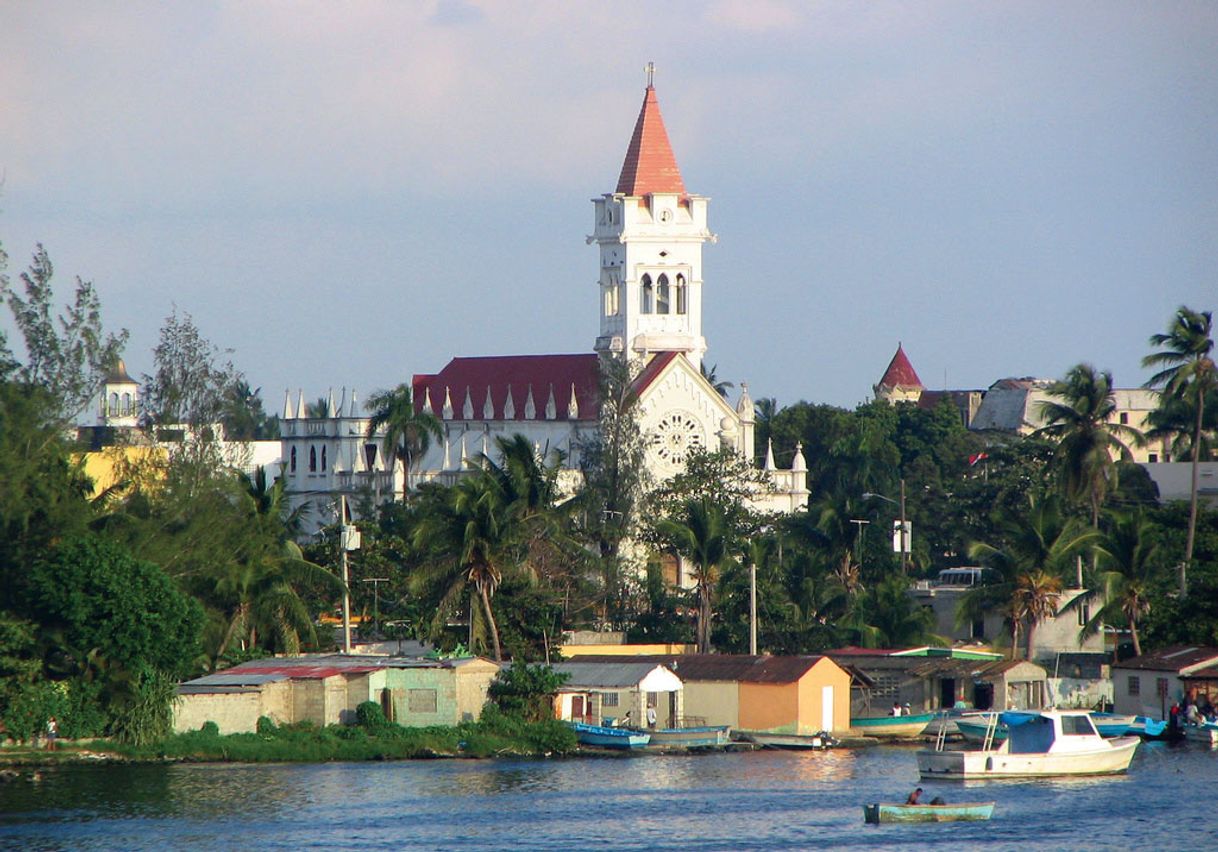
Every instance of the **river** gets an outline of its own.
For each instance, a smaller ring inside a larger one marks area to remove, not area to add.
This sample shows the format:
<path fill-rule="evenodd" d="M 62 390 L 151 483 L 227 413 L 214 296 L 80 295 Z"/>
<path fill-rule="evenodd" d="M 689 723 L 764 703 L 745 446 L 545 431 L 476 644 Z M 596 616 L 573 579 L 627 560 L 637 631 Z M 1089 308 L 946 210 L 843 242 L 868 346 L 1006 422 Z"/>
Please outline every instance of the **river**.
<path fill-rule="evenodd" d="M 1218 830 L 1218 753 L 1192 746 L 1151 743 L 1141 745 L 1128 775 L 1095 779 L 923 784 L 926 800 L 937 793 L 950 801 L 996 800 L 997 808 L 990 822 L 931 825 L 864 826 L 861 805 L 869 801 L 900 801 L 917 782 L 913 748 L 890 747 L 822 752 L 770 751 L 703 755 L 477 761 L 455 760 L 340 764 L 67 766 L 41 769 L 39 782 L 24 768 L 21 779 L 0 785 L 0 847 L 28 850 L 327 849 L 753 849 L 837 847 L 868 849 L 937 848 L 1183 850 L 1214 848 Z"/>

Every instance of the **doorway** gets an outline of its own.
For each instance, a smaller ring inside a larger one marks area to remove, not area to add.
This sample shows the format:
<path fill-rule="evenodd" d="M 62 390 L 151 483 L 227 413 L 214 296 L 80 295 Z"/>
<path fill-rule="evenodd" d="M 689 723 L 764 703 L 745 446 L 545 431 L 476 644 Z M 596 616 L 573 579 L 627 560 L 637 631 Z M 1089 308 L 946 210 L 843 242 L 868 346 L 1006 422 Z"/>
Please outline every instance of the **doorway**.
<path fill-rule="evenodd" d="M 956 680 L 953 678 L 945 678 L 940 681 L 940 709 L 950 709 L 955 706 L 956 700 Z"/>

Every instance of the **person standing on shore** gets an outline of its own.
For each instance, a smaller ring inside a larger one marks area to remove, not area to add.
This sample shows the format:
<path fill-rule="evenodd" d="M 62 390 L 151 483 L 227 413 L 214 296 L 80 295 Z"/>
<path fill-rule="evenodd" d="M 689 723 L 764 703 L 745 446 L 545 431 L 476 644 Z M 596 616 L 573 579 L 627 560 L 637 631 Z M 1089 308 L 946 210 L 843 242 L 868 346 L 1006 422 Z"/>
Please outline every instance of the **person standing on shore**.
<path fill-rule="evenodd" d="M 57 721 L 53 715 L 48 720 L 46 726 L 46 750 L 51 751 L 56 751 L 56 742 L 58 735 L 58 730 Z"/>

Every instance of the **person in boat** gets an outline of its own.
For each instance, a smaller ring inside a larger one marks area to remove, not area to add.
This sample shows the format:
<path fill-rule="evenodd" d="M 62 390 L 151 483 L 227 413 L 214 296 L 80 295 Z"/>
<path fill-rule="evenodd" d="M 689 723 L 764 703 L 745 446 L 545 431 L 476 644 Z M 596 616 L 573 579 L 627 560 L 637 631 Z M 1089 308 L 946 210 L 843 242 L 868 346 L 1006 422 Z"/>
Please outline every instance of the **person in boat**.
<path fill-rule="evenodd" d="M 656 715 L 656 711 L 654 707 L 648 707 L 646 713 L 647 724 L 649 728 L 655 728 L 657 719 Z"/>
<path fill-rule="evenodd" d="M 901 706 L 899 702 L 894 701 L 893 706 L 890 712 L 890 716 L 897 717 L 901 716 L 903 711 Z"/>
<path fill-rule="evenodd" d="M 906 803 L 908 805 L 915 805 L 920 804 L 920 797 L 923 791 L 921 787 L 918 787 L 908 795 Z"/>
<path fill-rule="evenodd" d="M 629 727 L 631 724 L 631 711 L 627 711 L 621 718 L 617 725 L 621 727 Z"/>

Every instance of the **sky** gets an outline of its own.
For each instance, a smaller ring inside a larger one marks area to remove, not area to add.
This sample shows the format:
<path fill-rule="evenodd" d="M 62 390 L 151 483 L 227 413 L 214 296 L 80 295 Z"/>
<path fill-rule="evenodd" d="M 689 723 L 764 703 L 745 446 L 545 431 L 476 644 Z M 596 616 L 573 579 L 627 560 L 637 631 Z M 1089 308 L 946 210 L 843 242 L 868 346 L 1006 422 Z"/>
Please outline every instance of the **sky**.
<path fill-rule="evenodd" d="M 590 352 L 598 330 L 598 271 L 590 198 L 613 191 L 645 89 L 644 65 L 654 60 L 656 93 L 687 190 L 710 198 L 709 222 L 719 241 L 704 250 L 704 331 L 719 378 L 748 382 L 752 396 L 853 406 L 868 398 L 900 341 L 927 388 L 985 388 L 1004 376 L 1058 377 L 1082 360 L 1112 372 L 1119 387 L 1139 386 L 1149 375 L 1139 364 L 1178 306 L 1218 310 L 1218 4 L 1211 2 L 784 2 L 777 0 L 646 3 L 448 0 L 409 2 L 73 2 L 0 0 L 0 236 L 14 280 L 40 242 L 49 250 L 64 299 L 77 275 L 95 283 L 107 327 L 130 329 L 126 360 L 132 375 L 150 373 L 158 331 L 170 312 L 187 313 L 279 411 L 287 387 L 311 399 L 352 386 L 361 396 L 440 369 L 452 356 Z"/>

